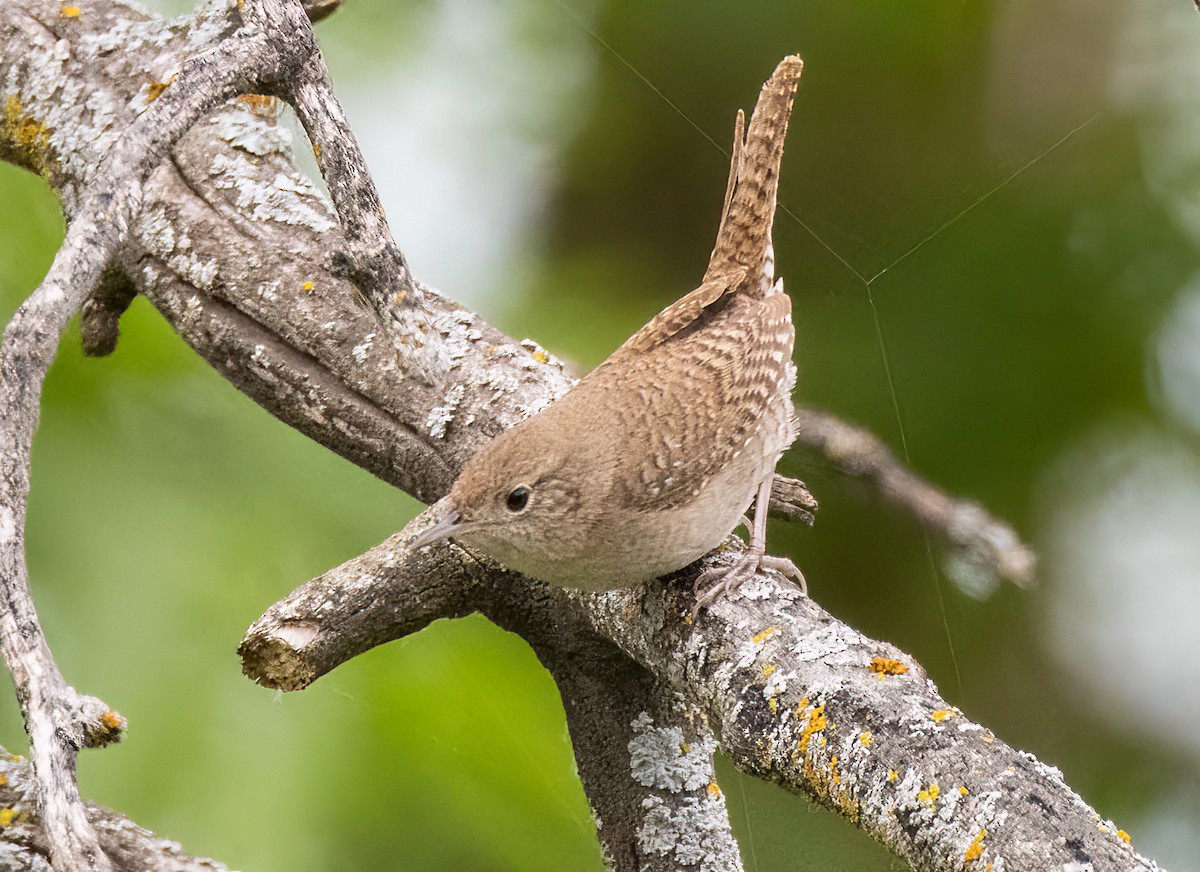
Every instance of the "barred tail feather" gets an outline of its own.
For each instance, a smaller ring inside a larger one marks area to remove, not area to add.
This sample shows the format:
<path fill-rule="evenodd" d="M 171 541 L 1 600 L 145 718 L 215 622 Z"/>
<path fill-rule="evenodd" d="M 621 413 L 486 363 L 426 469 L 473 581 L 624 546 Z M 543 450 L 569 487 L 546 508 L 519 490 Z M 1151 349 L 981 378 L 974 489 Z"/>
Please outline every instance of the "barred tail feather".
<path fill-rule="evenodd" d="M 738 268 L 746 268 L 746 291 L 762 295 L 768 294 L 773 282 L 773 256 L 771 246 L 771 229 L 775 212 L 779 172 L 794 95 L 803 67 L 802 59 L 793 55 L 784 59 L 763 87 L 743 140 L 740 112 L 736 128 L 729 187 L 721 224 L 706 275 L 706 280 Z"/>

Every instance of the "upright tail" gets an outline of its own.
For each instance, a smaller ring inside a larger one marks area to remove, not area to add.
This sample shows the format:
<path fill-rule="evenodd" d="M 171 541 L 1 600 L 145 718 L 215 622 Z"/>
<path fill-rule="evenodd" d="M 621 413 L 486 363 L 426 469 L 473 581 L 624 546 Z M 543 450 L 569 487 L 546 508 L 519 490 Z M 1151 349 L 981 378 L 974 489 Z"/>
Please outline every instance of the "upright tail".
<path fill-rule="evenodd" d="M 776 205 L 779 171 L 794 95 L 803 67 L 802 59 L 795 55 L 784 58 L 763 87 L 743 139 L 744 117 L 739 110 L 725 205 L 716 241 L 705 276 L 706 280 L 733 269 L 745 268 L 747 272 L 743 287 L 746 292 L 758 295 L 767 295 L 774 283 L 774 268 L 771 231 Z"/>

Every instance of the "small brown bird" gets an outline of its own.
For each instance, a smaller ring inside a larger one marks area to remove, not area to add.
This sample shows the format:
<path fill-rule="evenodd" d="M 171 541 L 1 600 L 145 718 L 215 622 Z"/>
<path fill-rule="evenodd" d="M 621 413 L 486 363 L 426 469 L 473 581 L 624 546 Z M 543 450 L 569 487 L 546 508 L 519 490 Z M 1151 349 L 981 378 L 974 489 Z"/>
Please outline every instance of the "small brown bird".
<path fill-rule="evenodd" d="M 746 132 L 743 113 L 738 113 L 730 174 L 718 237 L 702 285 L 661 312 L 555 403 L 500 435 L 468 462 L 450 491 L 446 513 L 413 544 L 416 548 L 450 536 L 529 576 L 561 586 L 597 591 L 637 584 L 682 569 L 722 543 L 740 522 L 750 527 L 750 545 L 733 565 L 710 570 L 698 578 L 699 607 L 764 567 L 782 571 L 804 583 L 792 561 L 764 555 L 767 511 L 775 464 L 796 436 L 791 394 L 797 376 L 792 359 L 794 335 L 789 298 L 775 279 L 771 233 L 784 138 L 803 62 L 794 55 L 783 60 L 763 88 Z M 752 525 L 743 516 L 752 500 L 757 501 Z"/>

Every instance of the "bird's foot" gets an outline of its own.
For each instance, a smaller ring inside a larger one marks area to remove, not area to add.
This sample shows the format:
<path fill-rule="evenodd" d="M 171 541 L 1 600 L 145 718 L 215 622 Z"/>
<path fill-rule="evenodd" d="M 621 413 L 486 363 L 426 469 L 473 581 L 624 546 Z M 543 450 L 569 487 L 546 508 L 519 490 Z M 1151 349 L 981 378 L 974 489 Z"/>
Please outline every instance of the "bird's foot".
<path fill-rule="evenodd" d="M 695 602 L 690 615 L 695 619 L 701 609 L 705 608 L 722 595 L 736 589 L 763 569 L 779 572 L 794 581 L 803 595 L 807 597 L 807 584 L 802 572 L 790 559 L 769 555 L 758 549 L 751 548 L 738 555 L 737 559 L 731 564 L 709 568 L 698 576 L 694 585 Z"/>

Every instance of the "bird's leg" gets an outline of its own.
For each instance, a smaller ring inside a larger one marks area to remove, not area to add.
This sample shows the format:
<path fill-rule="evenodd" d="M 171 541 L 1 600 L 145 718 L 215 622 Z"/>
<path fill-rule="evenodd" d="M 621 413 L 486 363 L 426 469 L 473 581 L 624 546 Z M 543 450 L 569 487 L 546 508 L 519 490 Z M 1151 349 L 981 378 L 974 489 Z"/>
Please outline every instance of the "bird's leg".
<path fill-rule="evenodd" d="M 766 530 L 770 496 L 774 478 L 773 470 L 761 482 L 757 492 L 752 522 L 745 524 L 751 535 L 748 546 L 732 565 L 709 568 L 698 577 L 695 584 L 696 600 L 692 612 L 693 617 L 702 609 L 724 593 L 734 589 L 757 573 L 760 568 L 777 571 L 793 580 L 806 596 L 807 588 L 804 576 L 792 561 L 786 558 L 766 555 Z"/>

